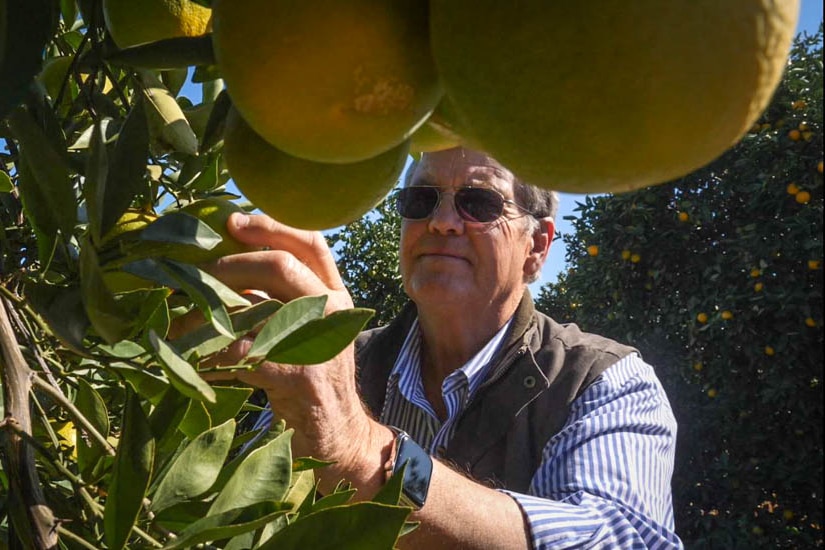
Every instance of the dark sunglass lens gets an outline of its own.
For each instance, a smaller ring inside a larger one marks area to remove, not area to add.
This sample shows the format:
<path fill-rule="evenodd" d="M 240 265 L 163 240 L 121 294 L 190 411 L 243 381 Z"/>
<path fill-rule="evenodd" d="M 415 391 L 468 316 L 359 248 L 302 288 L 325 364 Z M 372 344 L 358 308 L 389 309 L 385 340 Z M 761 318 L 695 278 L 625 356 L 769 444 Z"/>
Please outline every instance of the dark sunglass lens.
<path fill-rule="evenodd" d="M 428 217 L 432 212 L 437 204 L 439 195 L 437 189 L 430 187 L 414 186 L 401 189 L 399 192 L 396 203 L 397 209 L 399 213 L 403 218 L 412 219 L 423 219 Z"/>
<path fill-rule="evenodd" d="M 501 195 L 491 189 L 467 187 L 459 190 L 455 196 L 455 201 L 456 209 L 463 218 L 469 221 L 488 223 L 497 220 L 502 214 L 504 205 L 504 201 Z"/>

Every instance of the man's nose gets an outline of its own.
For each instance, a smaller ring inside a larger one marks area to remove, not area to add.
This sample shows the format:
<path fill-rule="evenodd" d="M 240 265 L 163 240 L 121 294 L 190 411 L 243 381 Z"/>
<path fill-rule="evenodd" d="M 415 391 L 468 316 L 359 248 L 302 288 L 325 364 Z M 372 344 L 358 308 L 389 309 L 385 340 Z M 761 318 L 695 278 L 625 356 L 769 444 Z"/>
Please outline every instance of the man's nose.
<path fill-rule="evenodd" d="M 453 193 L 446 193 L 442 192 L 440 196 L 439 202 L 430 217 L 429 226 L 431 230 L 441 233 L 462 233 L 464 228 L 464 222 L 458 213 L 455 205 Z"/>

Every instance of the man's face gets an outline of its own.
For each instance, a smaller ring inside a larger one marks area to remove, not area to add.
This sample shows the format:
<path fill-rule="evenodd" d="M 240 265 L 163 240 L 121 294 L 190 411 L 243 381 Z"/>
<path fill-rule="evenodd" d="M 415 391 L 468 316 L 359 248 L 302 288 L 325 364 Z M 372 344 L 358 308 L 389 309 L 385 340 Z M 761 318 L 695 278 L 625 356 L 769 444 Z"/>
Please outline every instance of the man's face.
<path fill-rule="evenodd" d="M 400 247 L 400 266 L 406 292 L 419 307 L 448 305 L 452 303 L 465 308 L 471 305 L 502 307 L 506 303 L 517 303 L 524 291 L 526 262 L 533 247 L 533 239 L 525 215 L 512 204 L 506 204 L 503 217 L 489 224 L 466 222 L 459 216 L 454 206 L 452 193 L 464 186 L 483 186 L 495 189 L 507 199 L 513 200 L 513 175 L 494 160 L 481 153 L 459 148 L 424 155 L 410 179 L 408 186 L 424 185 L 437 186 L 442 192 L 440 203 L 429 218 L 421 220 L 403 220 Z"/>

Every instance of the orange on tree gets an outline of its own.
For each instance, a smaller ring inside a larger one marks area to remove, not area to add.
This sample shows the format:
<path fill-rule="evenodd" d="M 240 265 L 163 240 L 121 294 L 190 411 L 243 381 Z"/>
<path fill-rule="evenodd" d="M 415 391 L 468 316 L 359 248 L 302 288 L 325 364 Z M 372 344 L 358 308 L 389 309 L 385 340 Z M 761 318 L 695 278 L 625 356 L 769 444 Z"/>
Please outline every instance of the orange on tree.
<path fill-rule="evenodd" d="M 281 2 L 266 0 L 218 0 L 214 3 L 213 40 L 217 63 L 235 107 L 258 135 L 285 153 L 309 160 L 340 163 L 366 160 L 400 145 L 408 139 L 433 111 L 443 95 L 440 81 L 430 54 L 428 19 L 428 3 L 415 0 L 373 0 Z"/>
<path fill-rule="evenodd" d="M 375 206 L 394 186 L 405 165 L 409 149 L 408 141 L 372 158 L 360 162 L 336 164 L 315 162 L 290 155 L 275 148 L 254 132 L 235 109 L 228 114 L 224 139 L 224 156 L 232 178 L 243 195 L 264 212 L 281 222 L 299 228 L 316 230 L 333 228 L 354 221 Z"/>
<path fill-rule="evenodd" d="M 107 29 L 118 47 L 124 48 L 169 38 L 204 35 L 209 29 L 212 10 L 189 0 L 103 0 L 103 13 Z"/>
<path fill-rule="evenodd" d="M 787 137 L 792 141 L 799 141 L 802 137 L 802 136 L 801 132 L 797 129 L 793 129 L 789 131 L 788 130 Z"/>
<path fill-rule="evenodd" d="M 697 322 L 701 324 L 703 324 L 707 323 L 708 319 L 708 315 L 704 312 L 700 312 L 696 317 Z"/>
<path fill-rule="evenodd" d="M 597 245 L 589 245 L 586 250 L 587 250 L 588 255 L 595 257 L 599 254 L 599 246 Z"/>
<path fill-rule="evenodd" d="M 714 0 L 563 2 L 472 2 L 468 0 L 432 0 L 430 6 L 432 51 L 448 98 L 454 106 L 466 142 L 491 154 L 525 181 L 566 192 L 616 192 L 664 182 L 686 174 L 713 160 L 738 141 L 764 111 L 784 70 L 798 15 L 799 1 L 733 0 L 722 2 Z"/>
<path fill-rule="evenodd" d="M 793 181 L 786 186 L 786 190 L 788 194 L 795 195 L 800 192 L 800 188 Z"/>
<path fill-rule="evenodd" d="M 811 197 L 810 193 L 807 191 L 801 191 L 796 194 L 795 195 L 795 201 L 801 204 L 806 204 L 810 201 Z"/>

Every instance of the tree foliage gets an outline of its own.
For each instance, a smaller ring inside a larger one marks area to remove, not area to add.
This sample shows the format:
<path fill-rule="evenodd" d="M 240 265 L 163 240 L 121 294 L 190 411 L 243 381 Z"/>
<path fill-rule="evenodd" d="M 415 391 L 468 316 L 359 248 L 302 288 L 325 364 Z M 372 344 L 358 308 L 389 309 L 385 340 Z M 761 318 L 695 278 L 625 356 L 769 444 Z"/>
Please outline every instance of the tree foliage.
<path fill-rule="evenodd" d="M 823 319 L 822 26 L 816 35 L 797 37 L 781 86 L 761 119 L 735 147 L 707 166 L 677 181 L 627 194 L 586 197 L 571 220 L 575 232 L 564 235 L 569 271 L 540 291 L 536 304 L 554 317 L 635 345 L 657 370 L 669 394 L 679 425 L 676 468 L 673 483 L 677 531 L 690 548 L 809 548 L 822 546 L 823 426 Z"/>
<path fill-rule="evenodd" d="M 387 323 L 399 312 L 408 299 L 404 293 L 399 268 L 399 260 L 398 251 L 401 219 L 393 204 L 394 196 L 392 195 L 381 203 L 366 216 L 328 235 L 328 241 L 338 256 L 338 266 L 345 283 L 353 297 L 354 303 L 358 306 L 375 310 L 376 314 L 371 321 L 372 326 L 379 326 Z"/>
<path fill-rule="evenodd" d="M 221 242 L 221 229 L 179 211 L 180 207 L 206 197 L 232 199 L 222 153 L 222 127 L 229 103 L 212 56 L 210 36 L 169 39 L 119 51 L 105 29 L 100 0 L 12 0 L 0 2 L 0 385 L 4 393 L 0 406 L 0 547 L 117 549 L 126 547 L 307 548 L 320 541 L 334 548 L 393 548 L 411 510 L 398 506 L 399 480 L 387 484 L 373 500 L 353 504 L 347 483 L 322 498 L 316 494 L 313 471 L 324 463 L 291 454 L 291 430 L 278 422 L 258 439 L 235 427 L 258 408 L 249 403 L 250 388 L 207 385 L 199 375 L 209 358 L 240 336 L 255 334 L 255 357 L 237 368 L 253 368 L 260 359 L 302 364 L 323 362 L 347 346 L 372 314 L 358 308 L 324 316 L 324 297 L 310 297 L 283 304 L 272 299 L 253 304 L 186 260 L 181 250 L 205 252 Z M 181 337 L 169 331 L 175 317 L 199 309 L 207 324 Z"/>

